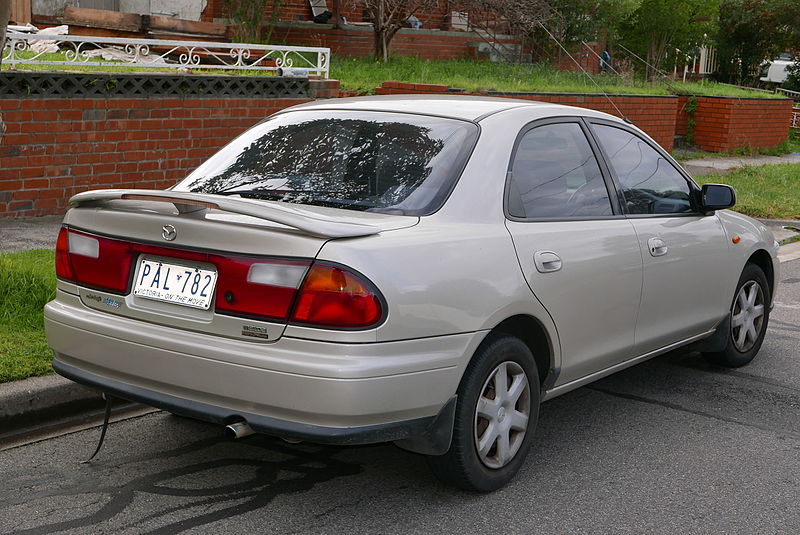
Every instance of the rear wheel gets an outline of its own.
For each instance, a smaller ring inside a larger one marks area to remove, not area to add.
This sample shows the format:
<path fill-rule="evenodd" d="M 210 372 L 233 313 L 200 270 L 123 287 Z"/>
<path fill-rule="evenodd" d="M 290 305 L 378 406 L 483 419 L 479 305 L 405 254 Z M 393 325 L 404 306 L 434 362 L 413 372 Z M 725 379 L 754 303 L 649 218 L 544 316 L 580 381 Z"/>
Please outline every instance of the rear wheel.
<path fill-rule="evenodd" d="M 465 489 L 483 492 L 495 490 L 505 485 L 514 477 L 522 465 L 529 449 L 538 416 L 540 396 L 540 385 L 535 361 L 528 347 L 517 338 L 507 335 L 490 334 L 478 350 L 469 365 L 459 387 L 452 443 L 447 454 L 427 458 L 432 470 L 441 480 Z"/>
<path fill-rule="evenodd" d="M 730 332 L 725 349 L 719 352 L 703 353 L 704 357 L 711 362 L 728 367 L 738 367 L 748 364 L 758 352 L 762 344 L 767 329 L 769 317 L 770 289 L 765 275 L 762 269 L 754 264 L 747 264 L 739 280 L 730 313 Z"/>

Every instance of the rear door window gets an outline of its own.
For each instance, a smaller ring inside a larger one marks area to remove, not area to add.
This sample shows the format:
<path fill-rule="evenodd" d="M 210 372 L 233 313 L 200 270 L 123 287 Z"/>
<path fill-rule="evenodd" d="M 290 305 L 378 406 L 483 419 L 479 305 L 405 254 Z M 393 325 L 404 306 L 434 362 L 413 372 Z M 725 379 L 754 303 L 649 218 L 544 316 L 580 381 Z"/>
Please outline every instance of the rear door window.
<path fill-rule="evenodd" d="M 594 154 L 580 124 L 573 122 L 540 125 L 523 134 L 513 158 L 507 196 L 507 210 L 510 216 L 518 218 L 564 218 L 594 216 L 607 216 L 612 214 L 612 208 L 605 182 Z"/>

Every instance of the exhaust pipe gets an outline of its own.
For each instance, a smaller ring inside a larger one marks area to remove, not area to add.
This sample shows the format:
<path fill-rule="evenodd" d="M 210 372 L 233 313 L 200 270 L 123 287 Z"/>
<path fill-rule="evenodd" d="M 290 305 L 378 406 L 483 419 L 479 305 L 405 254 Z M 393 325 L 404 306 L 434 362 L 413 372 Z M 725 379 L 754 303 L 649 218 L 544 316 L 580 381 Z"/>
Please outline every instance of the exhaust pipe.
<path fill-rule="evenodd" d="M 240 421 L 225 426 L 226 434 L 229 438 L 233 439 L 237 439 L 245 437 L 255 433 L 246 421 Z"/>

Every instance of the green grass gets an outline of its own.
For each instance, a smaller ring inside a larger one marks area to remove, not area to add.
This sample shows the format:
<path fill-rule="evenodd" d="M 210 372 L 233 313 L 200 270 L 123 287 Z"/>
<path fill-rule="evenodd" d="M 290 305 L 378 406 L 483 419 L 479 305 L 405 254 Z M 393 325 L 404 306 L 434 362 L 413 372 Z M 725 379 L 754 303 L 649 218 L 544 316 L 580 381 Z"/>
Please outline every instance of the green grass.
<path fill-rule="evenodd" d="M 715 174 L 695 178 L 698 183 L 722 183 L 730 185 L 737 191 L 737 202 L 734 210 L 755 217 L 774 219 L 800 219 L 800 164 L 783 164 L 758 167 L 747 167 L 724 175 Z"/>
<path fill-rule="evenodd" d="M 46 343 L 43 327 L 43 306 L 55 297 L 54 251 L 42 249 L 15 253 L 0 253 L 0 383 L 53 373 L 50 364 L 52 354 Z"/>
<path fill-rule="evenodd" d="M 515 92 L 542 92 L 597 93 L 601 91 L 582 73 L 562 72 L 549 65 L 497 63 L 467 59 L 427 60 L 410 57 L 392 57 L 388 63 L 377 62 L 369 58 L 353 58 L 333 57 L 331 65 L 331 77 L 340 80 L 344 89 L 370 93 L 387 80 L 421 83 L 444 84 L 474 92 L 484 90 Z M 603 90 L 609 93 L 666 95 L 671 94 L 698 94 L 743 97 L 777 97 L 766 93 L 745 90 L 708 81 L 700 83 L 650 83 L 606 75 L 595 75 L 594 79 Z"/>

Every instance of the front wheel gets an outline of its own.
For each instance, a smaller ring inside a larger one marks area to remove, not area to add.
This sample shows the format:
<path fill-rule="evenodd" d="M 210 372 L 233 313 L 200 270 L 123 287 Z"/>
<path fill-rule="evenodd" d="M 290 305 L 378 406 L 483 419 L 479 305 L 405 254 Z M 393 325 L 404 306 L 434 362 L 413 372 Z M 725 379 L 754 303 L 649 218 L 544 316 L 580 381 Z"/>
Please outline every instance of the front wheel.
<path fill-rule="evenodd" d="M 771 301 L 770 289 L 765 275 L 762 269 L 754 264 L 747 264 L 738 282 L 730 313 L 730 332 L 725 349 L 719 352 L 702 353 L 706 359 L 716 364 L 728 367 L 739 367 L 748 364 L 758 352 L 762 344 L 767 329 L 769 317 L 769 305 Z"/>
<path fill-rule="evenodd" d="M 464 489 L 485 492 L 496 490 L 510 481 L 520 469 L 528 452 L 538 416 L 540 397 L 540 386 L 536 363 L 529 349 L 520 339 L 507 335 L 490 334 L 477 351 L 469 365 L 459 386 L 452 442 L 449 450 L 445 455 L 428 457 L 428 462 L 435 475 L 444 481 Z"/>

